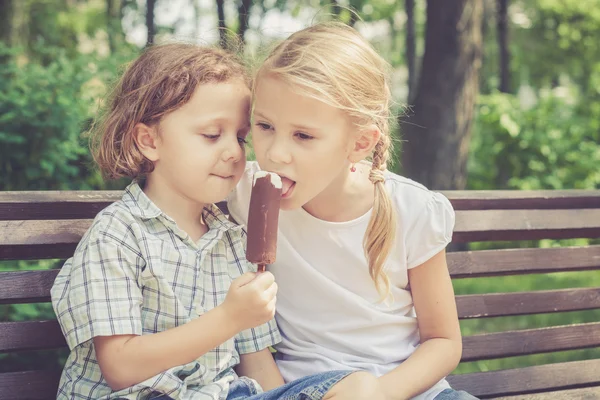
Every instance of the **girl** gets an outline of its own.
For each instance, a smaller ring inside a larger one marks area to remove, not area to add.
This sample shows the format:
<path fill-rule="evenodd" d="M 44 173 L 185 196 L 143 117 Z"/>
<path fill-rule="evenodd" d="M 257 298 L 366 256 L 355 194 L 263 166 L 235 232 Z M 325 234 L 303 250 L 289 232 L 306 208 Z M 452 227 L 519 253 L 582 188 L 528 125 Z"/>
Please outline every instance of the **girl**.
<path fill-rule="evenodd" d="M 410 180 L 386 171 L 391 145 L 389 121 L 390 91 L 386 63 L 355 30 L 338 22 L 313 26 L 293 34 L 273 51 L 258 71 L 254 87 L 252 140 L 260 168 L 280 174 L 283 182 L 277 261 L 270 268 L 280 288 L 276 318 L 284 339 L 277 348 L 277 362 L 285 380 L 290 381 L 314 372 L 348 368 L 368 371 L 375 375 L 387 399 L 473 399 L 469 394 L 452 390 L 444 379 L 457 365 L 461 356 L 461 338 L 453 290 L 446 263 L 445 248 L 450 241 L 454 223 L 454 212 L 447 199 Z M 246 223 L 253 173 L 259 168 L 256 163 L 251 163 L 237 188 L 229 198 L 228 205 L 232 218 Z"/>
<path fill-rule="evenodd" d="M 367 397 L 382 398 L 374 377 L 365 373 L 348 376 L 348 372 L 328 372 L 284 385 L 268 348 L 281 340 L 273 317 L 277 287 L 270 272 L 256 276 L 256 268 L 245 260 L 245 233 L 225 217 L 213 203 L 224 199 L 238 182 L 245 168 L 245 138 L 249 128 L 250 87 L 243 67 L 232 55 L 220 50 L 180 44 L 151 47 L 130 66 L 116 88 L 107 114 L 97 130 L 99 137 L 95 158 L 105 175 L 114 178 L 125 177 L 134 178 L 121 199 L 100 212 L 57 277 L 51 292 L 54 309 L 71 351 L 61 378 L 57 398 L 124 399 L 237 399 L 272 400 L 283 398 L 336 399 L 352 398 L 355 390 Z"/>

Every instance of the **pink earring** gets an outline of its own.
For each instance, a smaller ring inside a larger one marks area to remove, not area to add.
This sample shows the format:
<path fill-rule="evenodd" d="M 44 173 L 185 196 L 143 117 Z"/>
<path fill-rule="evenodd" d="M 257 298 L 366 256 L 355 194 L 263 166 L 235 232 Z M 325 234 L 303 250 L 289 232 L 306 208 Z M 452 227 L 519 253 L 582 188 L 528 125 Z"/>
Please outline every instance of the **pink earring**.
<path fill-rule="evenodd" d="M 356 171 L 355 164 L 352 164 L 351 168 L 350 169 L 351 172 L 355 172 Z"/>

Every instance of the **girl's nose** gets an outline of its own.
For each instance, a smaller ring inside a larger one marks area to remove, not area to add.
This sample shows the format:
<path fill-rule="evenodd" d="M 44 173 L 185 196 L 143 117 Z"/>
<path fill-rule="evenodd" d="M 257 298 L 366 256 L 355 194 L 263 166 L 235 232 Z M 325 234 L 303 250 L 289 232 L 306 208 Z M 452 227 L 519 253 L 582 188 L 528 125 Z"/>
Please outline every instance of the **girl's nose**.
<path fill-rule="evenodd" d="M 289 150 L 287 140 L 284 138 L 279 138 L 275 137 L 271 143 L 267 150 L 267 156 L 269 160 L 273 163 L 278 164 L 289 164 L 292 158 L 291 153 Z"/>

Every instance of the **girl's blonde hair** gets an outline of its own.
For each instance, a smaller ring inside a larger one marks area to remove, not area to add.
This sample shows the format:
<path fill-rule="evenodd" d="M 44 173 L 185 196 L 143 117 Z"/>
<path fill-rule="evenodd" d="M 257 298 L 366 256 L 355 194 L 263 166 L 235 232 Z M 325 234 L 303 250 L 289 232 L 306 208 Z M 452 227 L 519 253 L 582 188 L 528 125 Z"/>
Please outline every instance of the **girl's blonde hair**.
<path fill-rule="evenodd" d="M 385 262 L 394 244 L 396 227 L 395 211 L 384 185 L 384 175 L 393 145 L 390 136 L 390 113 L 391 93 L 389 85 L 389 65 L 357 31 L 343 23 L 326 21 L 294 33 L 274 49 L 258 71 L 256 81 L 264 74 L 275 76 L 299 89 L 303 93 L 327 104 L 343 110 L 348 114 L 361 130 L 375 124 L 381 133 L 372 156 L 372 167 L 369 178 L 375 185 L 375 199 L 372 214 L 363 243 L 364 249 L 368 262 L 370 274 L 382 298 L 388 297 L 390 290 L 390 281 L 384 269 Z"/>
<path fill-rule="evenodd" d="M 114 89 L 102 115 L 94 124 L 91 131 L 91 146 L 94 159 L 105 177 L 114 179 L 124 177 L 135 178 L 153 172 L 154 164 L 143 156 L 135 142 L 133 133 L 136 123 L 142 123 L 151 126 L 160 122 L 161 118 L 185 105 L 191 98 L 199 84 L 221 82 L 242 78 L 250 88 L 250 78 L 244 66 L 234 54 L 217 48 L 206 47 L 185 43 L 171 43 L 149 47 L 128 67 Z"/>

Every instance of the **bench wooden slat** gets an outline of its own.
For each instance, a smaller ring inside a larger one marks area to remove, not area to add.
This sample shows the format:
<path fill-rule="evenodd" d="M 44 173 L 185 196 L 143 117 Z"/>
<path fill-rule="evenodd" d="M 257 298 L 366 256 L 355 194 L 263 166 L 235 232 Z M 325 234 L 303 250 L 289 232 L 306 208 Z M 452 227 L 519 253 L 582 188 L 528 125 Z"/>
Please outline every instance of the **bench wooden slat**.
<path fill-rule="evenodd" d="M 541 353 L 547 352 L 580 349 L 600 346 L 600 323 L 583 324 L 485 334 L 463 337 L 463 356 L 462 361 L 472 361 Z M 56 320 L 43 321 L 7 322 L 0 323 L 0 352 L 5 352 L 44 349 L 65 347 L 66 344 L 59 326 Z"/>
<path fill-rule="evenodd" d="M 57 219 L 80 219 L 93 218 L 101 210 L 122 197 L 122 191 L 27 191 L 23 192 L 0 192 L 0 220 L 34 220 Z"/>
<path fill-rule="evenodd" d="M 478 397 L 485 398 L 559 390 L 571 389 L 585 387 L 591 387 L 600 385 L 600 359 L 568 362 L 555 364 L 550 364 L 514 369 L 484 372 L 449 376 L 448 380 L 453 388 L 465 390 Z"/>
<path fill-rule="evenodd" d="M 123 191 L 23 191 L 19 192 L 0 192 L 0 220 L 65 219 L 82 219 L 93 218 L 99 211 L 113 202 L 121 198 Z M 449 198 L 456 210 L 523 209 L 575 209 L 600 208 L 600 195 L 598 191 L 588 190 L 570 190 L 556 191 L 552 190 L 538 191 L 442 191 L 444 195 Z"/>
<path fill-rule="evenodd" d="M 479 277 L 534 273 L 541 273 L 600 269 L 600 245 L 582 247 L 489 250 L 448 253 L 448 265 L 452 278 Z M 50 288 L 58 271 L 29 271 L 5 273 L 0 274 L 9 284 L 0 286 L 0 303 L 15 303 L 48 301 Z M 494 294 L 480 298 L 460 296 L 456 299 L 466 307 L 476 307 L 476 309 L 464 309 L 463 319 L 479 315 L 499 316 L 504 314 L 492 311 L 503 304 L 502 296 Z M 588 288 L 581 291 L 557 293 L 561 300 L 556 299 L 558 311 L 572 311 L 580 309 L 596 308 L 594 300 L 589 298 L 592 303 L 589 307 L 584 307 L 586 296 L 594 295 Z M 551 296 L 540 292 L 536 294 L 524 294 L 535 297 L 527 299 L 529 304 L 514 303 L 507 315 L 550 312 L 537 307 L 544 307 L 543 302 L 552 298 L 542 297 L 536 303 L 535 296 Z M 71 257 L 75 244 L 71 243 L 67 252 L 55 247 L 57 245 L 49 245 L 47 249 L 55 254 L 62 252 L 59 257 Z M 35 259 L 39 253 L 28 250 L 26 256 L 31 259 Z M 3 249 L 0 243 L 0 259 L 2 259 Z M 577 308 L 577 304 L 582 304 L 582 308 Z M 513 300 L 506 300 L 509 304 Z M 485 306 L 486 310 L 480 309 Z"/>
<path fill-rule="evenodd" d="M 0 352 L 8 352 L 30 350 L 49 349 L 65 347 L 66 343 L 57 320 L 47 320 L 45 321 L 5 322 L 0 323 Z"/>
<path fill-rule="evenodd" d="M 517 240 L 551 238 L 573 238 L 584 237 L 589 238 L 600 237 L 600 209 L 589 209 L 585 210 L 505 210 L 483 211 L 458 211 L 454 238 L 455 242 L 498 240 Z M 76 220 L 24 220 L 0 221 L 0 259 L 23 259 L 66 258 L 71 256 L 76 245 L 91 223 L 90 219 Z"/>
<path fill-rule="evenodd" d="M 511 190 L 489 190 L 479 191 L 468 190 L 464 191 L 441 191 L 449 199 L 456 210 L 527 209 L 575 209 L 600 208 L 600 194 L 594 190 L 545 190 L 533 191 Z"/>
<path fill-rule="evenodd" d="M 42 370 L 40 371 L 28 371 L 18 372 L 0 373 L 0 399 L 23 400 L 52 400 L 56 398 L 61 371 L 50 371 Z"/>
<path fill-rule="evenodd" d="M 551 352 L 591 348 L 600 346 L 600 323 L 588 323 L 553 327 L 483 334 L 463 337 L 463 350 L 462 361 L 474 361 Z"/>
<path fill-rule="evenodd" d="M 18 259 L 22 260 L 56 258 L 68 258 L 72 255 L 80 239 L 91 224 L 92 220 L 21 220 L 19 221 L 0 221 L 0 260 Z"/>
<path fill-rule="evenodd" d="M 21 271 L 0 272 L 0 300 L 0 304 L 8 304 L 31 303 L 46 302 L 50 301 L 50 290 L 59 271 L 60 270 Z"/>
<path fill-rule="evenodd" d="M 590 270 L 600 269 L 600 245 L 593 246 L 550 248 L 532 248 L 452 252 L 447 255 L 449 270 L 453 278 L 466 278 L 522 274 Z"/>
<path fill-rule="evenodd" d="M 595 400 L 600 399 L 600 385 L 595 387 L 592 387 L 568 390 L 560 391 L 556 391 L 549 393 L 540 393 L 523 395 L 509 396 L 498 398 L 495 400 Z"/>
<path fill-rule="evenodd" d="M 580 238 L 595 238 L 600 237 L 600 209 L 580 209 L 576 210 L 526 210 L 456 211 L 456 225 L 452 241 L 461 242 L 507 240 L 526 240 Z"/>
<path fill-rule="evenodd" d="M 540 291 L 486 294 L 476 295 L 460 295 L 456 297 L 459 318 L 465 319 L 533 314 L 587 310 L 600 308 L 600 288 L 579 288 L 577 289 L 565 289 Z"/>
<path fill-rule="evenodd" d="M 456 296 L 459 318 L 463 319 L 560 312 L 594 309 L 600 308 L 600 288 L 579 288 L 542 291 L 468 295 Z M 3 283 L 0 287 L 0 304 L 36 303 L 50 301 L 50 289 L 59 270 L 24 271 L 0 272 L 0 279 Z"/>

